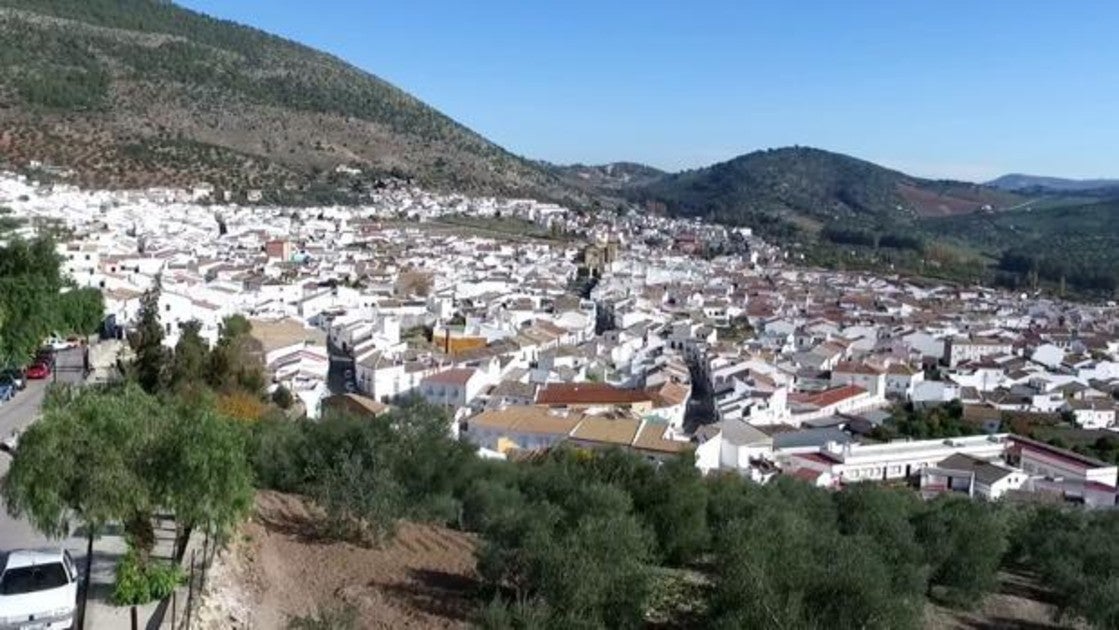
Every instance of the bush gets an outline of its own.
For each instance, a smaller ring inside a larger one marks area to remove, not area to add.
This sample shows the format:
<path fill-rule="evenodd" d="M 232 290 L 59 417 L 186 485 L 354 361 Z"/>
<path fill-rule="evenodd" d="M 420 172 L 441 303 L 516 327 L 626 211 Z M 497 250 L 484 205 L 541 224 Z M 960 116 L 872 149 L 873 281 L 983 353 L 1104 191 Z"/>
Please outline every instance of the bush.
<path fill-rule="evenodd" d="M 284 410 L 290 409 L 294 401 L 292 393 L 284 385 L 279 385 L 274 391 L 272 395 L 272 402 Z"/>
<path fill-rule="evenodd" d="M 184 583 L 185 577 L 181 567 L 167 563 L 150 561 L 145 564 L 140 561 L 139 555 L 134 549 L 130 549 L 117 564 L 113 592 L 110 599 L 116 606 L 137 606 L 164 599 L 172 594 L 175 588 Z"/>

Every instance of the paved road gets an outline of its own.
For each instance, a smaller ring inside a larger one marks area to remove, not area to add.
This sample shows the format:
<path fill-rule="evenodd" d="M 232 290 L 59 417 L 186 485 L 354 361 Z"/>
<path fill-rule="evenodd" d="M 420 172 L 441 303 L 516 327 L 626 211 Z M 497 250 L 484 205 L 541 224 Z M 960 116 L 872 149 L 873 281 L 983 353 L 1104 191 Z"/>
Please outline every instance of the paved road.
<path fill-rule="evenodd" d="M 60 541 L 48 539 L 36 531 L 24 519 L 14 519 L 8 515 L 6 508 L 0 505 L 0 554 L 14 549 L 27 548 L 43 548 L 64 546 L 70 550 L 79 566 L 84 567 L 85 541 L 79 537 L 71 537 Z M 10 401 L 0 404 L 0 436 L 7 437 L 12 431 L 25 428 L 37 418 L 49 381 L 29 381 L 27 388 Z M 82 355 L 80 350 L 58 352 L 55 378 L 58 382 L 77 383 L 82 382 Z M 0 477 L 7 473 L 10 461 L 9 454 L 0 453 Z"/>

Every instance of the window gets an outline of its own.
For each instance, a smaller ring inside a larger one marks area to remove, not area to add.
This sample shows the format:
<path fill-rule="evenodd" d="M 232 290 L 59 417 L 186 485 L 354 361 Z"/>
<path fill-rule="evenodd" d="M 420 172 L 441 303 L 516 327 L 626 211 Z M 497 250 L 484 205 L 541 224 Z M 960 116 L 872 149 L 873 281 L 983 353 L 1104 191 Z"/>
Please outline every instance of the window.
<path fill-rule="evenodd" d="M 169 303 L 165 305 L 165 312 L 170 312 L 171 308 L 171 306 Z"/>
<path fill-rule="evenodd" d="M 0 581 L 0 595 L 19 595 L 57 588 L 68 584 L 70 580 L 62 563 L 57 562 L 49 564 L 41 564 L 32 566 L 15 568 L 5 571 Z"/>

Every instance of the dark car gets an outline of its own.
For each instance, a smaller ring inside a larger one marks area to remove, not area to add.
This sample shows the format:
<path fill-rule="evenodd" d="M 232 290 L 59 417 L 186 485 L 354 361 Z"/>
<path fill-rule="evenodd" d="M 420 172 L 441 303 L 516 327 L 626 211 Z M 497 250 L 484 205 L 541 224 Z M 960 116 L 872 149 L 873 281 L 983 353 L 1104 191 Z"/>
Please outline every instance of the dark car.
<path fill-rule="evenodd" d="M 39 351 L 34 362 L 37 364 L 44 364 L 49 368 L 53 368 L 55 361 L 55 353 L 52 349 L 46 348 Z"/>
<path fill-rule="evenodd" d="M 0 371 L 0 382 L 10 380 L 18 390 L 22 390 L 26 388 L 26 378 L 22 369 L 14 368 L 8 368 Z"/>

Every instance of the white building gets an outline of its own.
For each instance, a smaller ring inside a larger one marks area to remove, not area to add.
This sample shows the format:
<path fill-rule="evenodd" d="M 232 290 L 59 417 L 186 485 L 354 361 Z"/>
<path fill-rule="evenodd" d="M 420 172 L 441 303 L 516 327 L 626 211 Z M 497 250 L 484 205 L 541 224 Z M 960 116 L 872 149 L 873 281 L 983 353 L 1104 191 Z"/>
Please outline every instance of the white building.
<path fill-rule="evenodd" d="M 788 456 L 786 466 L 791 470 L 806 468 L 817 471 L 828 472 L 842 483 L 865 481 L 904 480 L 926 468 L 937 465 L 952 455 L 963 454 L 985 460 L 994 460 L 1002 455 L 1007 445 L 1007 434 L 997 434 L 934 440 L 898 441 L 882 444 L 863 444 L 855 443 L 842 445 L 830 444 L 823 449 L 812 449 L 806 452 L 793 453 Z"/>

